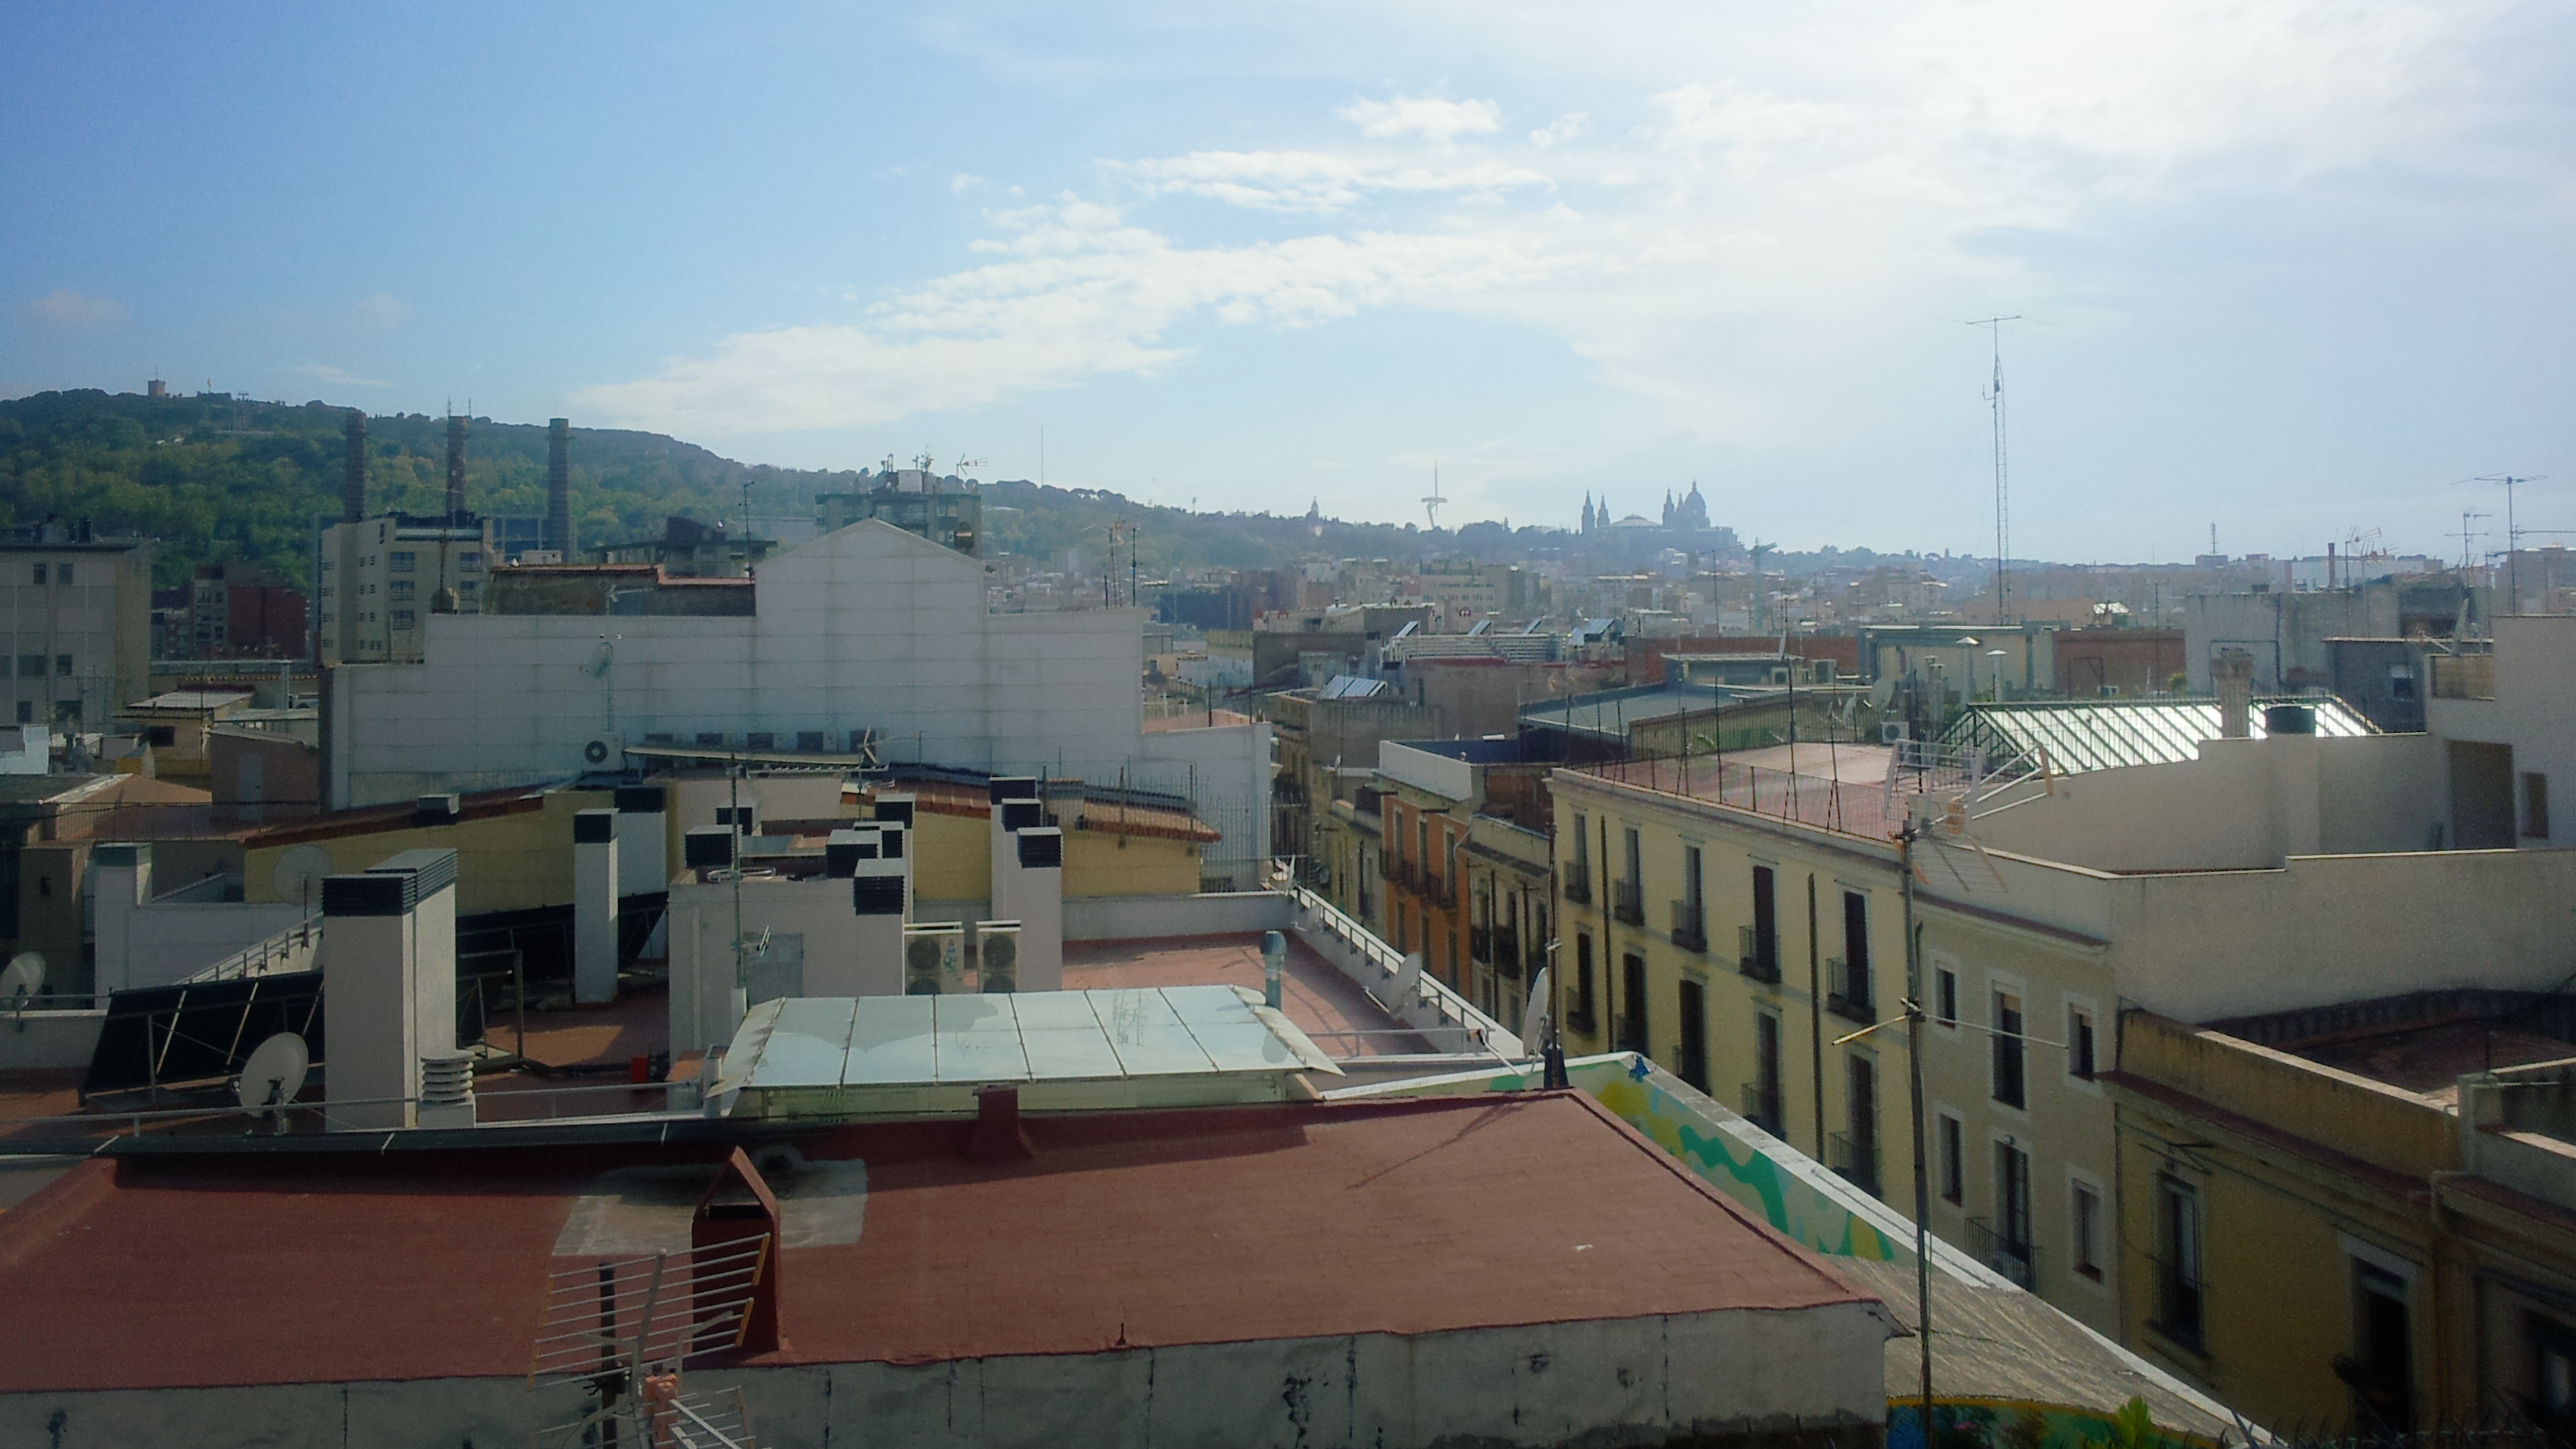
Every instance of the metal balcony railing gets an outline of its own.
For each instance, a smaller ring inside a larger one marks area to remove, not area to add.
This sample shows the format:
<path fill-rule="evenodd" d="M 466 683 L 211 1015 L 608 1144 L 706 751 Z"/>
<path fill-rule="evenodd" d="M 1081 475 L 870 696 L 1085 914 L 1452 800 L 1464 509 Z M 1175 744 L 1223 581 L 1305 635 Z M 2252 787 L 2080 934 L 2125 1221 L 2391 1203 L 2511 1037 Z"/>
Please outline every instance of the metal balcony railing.
<path fill-rule="evenodd" d="M 1522 952 L 1517 929 L 1509 927 L 1498 927 L 1491 930 L 1490 961 L 1503 976 L 1518 979 L 1522 969 Z"/>
<path fill-rule="evenodd" d="M 1672 902 L 1671 940 L 1677 946 L 1688 951 L 1704 954 L 1707 949 L 1707 938 L 1705 926 L 1705 909 L 1701 904 L 1685 901 Z"/>
<path fill-rule="evenodd" d="M 1588 865 L 1577 860 L 1559 868 L 1559 891 L 1564 900 L 1589 906 L 1593 898 Z"/>
<path fill-rule="evenodd" d="M 1989 1220 L 1972 1216 L 1966 1221 L 1967 1248 L 1976 1257 L 2025 1289 L 2036 1289 L 2036 1249 L 2029 1240 L 2026 1226 L 2016 1233 L 1998 1232 Z"/>
<path fill-rule="evenodd" d="M 1776 936 L 1766 939 L 1758 936 L 1754 928 L 1748 925 L 1739 928 L 1740 952 L 1739 968 L 1742 975 L 1755 981 L 1777 985 L 1781 980 Z"/>
<path fill-rule="evenodd" d="M 2203 1285 L 2195 1268 L 2161 1255 L 2150 1257 L 2154 1286 L 2154 1303 L 2150 1326 L 2167 1339 L 2195 1350 L 2201 1346 L 2205 1305 Z"/>
<path fill-rule="evenodd" d="M 1616 880 L 1612 882 L 1613 896 L 1613 914 L 1618 921 L 1634 926 L 1642 926 L 1644 922 L 1641 883 L 1633 880 Z"/>
<path fill-rule="evenodd" d="M 1781 1096 L 1776 1083 L 1749 1082 L 1742 1085 L 1742 1115 L 1758 1127 L 1774 1136 L 1783 1136 Z"/>
<path fill-rule="evenodd" d="M 1828 1136 L 1828 1165 L 1831 1170 L 1873 1196 L 1879 1196 L 1881 1191 L 1879 1145 L 1875 1137 L 1858 1137 L 1844 1132 Z"/>
<path fill-rule="evenodd" d="M 1469 930 L 1469 955 L 1474 962 L 1489 966 L 1493 964 L 1493 931 L 1491 927 L 1471 926 Z"/>
<path fill-rule="evenodd" d="M 1865 975 L 1855 976 L 1842 958 L 1829 958 L 1827 962 L 1828 980 L 1827 1011 L 1864 1026 L 1877 1020 L 1871 984 Z"/>

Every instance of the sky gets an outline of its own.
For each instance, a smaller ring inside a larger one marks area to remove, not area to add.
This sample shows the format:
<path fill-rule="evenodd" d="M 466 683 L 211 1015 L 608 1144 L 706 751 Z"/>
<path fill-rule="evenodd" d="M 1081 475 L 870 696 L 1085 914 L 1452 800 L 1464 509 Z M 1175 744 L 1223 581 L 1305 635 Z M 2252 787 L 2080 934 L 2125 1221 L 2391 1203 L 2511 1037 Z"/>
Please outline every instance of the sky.
<path fill-rule="evenodd" d="M 1181 505 L 1420 522 L 1437 471 L 1442 521 L 1574 524 L 1587 492 L 1625 515 L 1697 483 L 1716 521 L 1782 545 L 1996 552 L 1992 379 L 2001 348 L 2014 557 L 2155 563 L 2219 550 L 2304 555 L 2369 531 L 2401 553 L 2502 547 L 2507 474 L 2530 545 L 2576 523 L 2576 9 L 2554 0 L 2180 0 L 2124 8 L 2008 0 L 1815 0 L 1811 3 L 879 5 L 868 6 L 12 4 L 0 10 L 0 394 L 171 382 L 293 401 L 662 430 L 747 462 L 852 469 L 897 456 Z"/>

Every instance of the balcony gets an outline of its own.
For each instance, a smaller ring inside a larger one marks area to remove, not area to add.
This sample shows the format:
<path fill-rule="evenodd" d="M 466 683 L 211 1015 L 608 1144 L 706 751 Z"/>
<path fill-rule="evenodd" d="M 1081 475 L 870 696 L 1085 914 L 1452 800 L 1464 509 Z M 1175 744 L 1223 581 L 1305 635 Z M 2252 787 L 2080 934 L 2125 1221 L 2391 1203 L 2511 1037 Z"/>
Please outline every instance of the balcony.
<path fill-rule="evenodd" d="M 1776 1083 L 1749 1082 L 1742 1085 L 1742 1115 L 1762 1130 L 1776 1137 L 1784 1135 L 1781 1096 Z"/>
<path fill-rule="evenodd" d="M 1496 927 L 1490 931 L 1490 961 L 1503 976 L 1518 979 L 1522 969 L 1522 952 L 1517 929 L 1510 927 Z"/>
<path fill-rule="evenodd" d="M 1690 952 L 1705 954 L 1707 947 L 1704 906 L 1696 903 L 1684 901 L 1672 902 L 1672 925 L 1670 935 L 1674 945 Z"/>
<path fill-rule="evenodd" d="M 1491 966 L 1494 962 L 1493 939 L 1495 934 L 1491 927 L 1471 926 L 1469 930 L 1469 955 L 1475 963 Z"/>
<path fill-rule="evenodd" d="M 1987 1219 L 1972 1217 L 1966 1221 L 1967 1250 L 1975 1257 L 2025 1289 L 2036 1290 L 2035 1248 L 2029 1241 L 2026 1226 L 2016 1235 L 1998 1233 Z"/>
<path fill-rule="evenodd" d="M 1739 928 L 1740 952 L 1739 968 L 1742 975 L 1757 982 L 1777 985 L 1781 979 L 1776 936 L 1766 939 L 1758 936 L 1754 928 L 1748 925 Z"/>
<path fill-rule="evenodd" d="M 1828 1136 L 1828 1165 L 1831 1170 L 1873 1196 L 1879 1196 L 1881 1191 L 1879 1145 L 1874 1137 L 1857 1137 L 1843 1132 Z"/>
<path fill-rule="evenodd" d="M 1641 883 L 1633 880 L 1612 881 L 1614 917 L 1621 922 L 1633 926 L 1642 926 L 1644 922 Z"/>
<path fill-rule="evenodd" d="M 1588 906 L 1593 900 L 1588 864 L 1580 859 L 1559 868 L 1559 893 L 1564 900 Z"/>
<path fill-rule="evenodd" d="M 1829 987 L 1825 1008 L 1834 1015 L 1861 1025 L 1871 1024 L 1877 1020 L 1871 984 L 1865 976 L 1855 976 L 1842 958 L 1828 958 L 1827 965 Z"/>
<path fill-rule="evenodd" d="M 2154 1278 L 2154 1309 L 2149 1325 L 2168 1341 L 2195 1350 L 2201 1349 L 2203 1338 L 2204 1290 L 2195 1267 L 2160 1256 L 2150 1259 Z"/>

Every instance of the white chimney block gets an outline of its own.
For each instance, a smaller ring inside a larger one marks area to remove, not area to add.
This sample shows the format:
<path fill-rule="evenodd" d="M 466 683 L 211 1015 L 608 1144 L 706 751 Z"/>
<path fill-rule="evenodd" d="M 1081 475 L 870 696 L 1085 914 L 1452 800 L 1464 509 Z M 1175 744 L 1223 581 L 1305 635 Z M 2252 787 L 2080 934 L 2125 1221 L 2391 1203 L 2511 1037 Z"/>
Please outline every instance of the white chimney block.
<path fill-rule="evenodd" d="M 103 994 L 131 988 L 131 927 L 134 912 L 152 898 L 151 846 L 147 843 L 120 843 L 97 846 L 92 853 L 92 907 L 95 944 L 94 989 Z"/>
<path fill-rule="evenodd" d="M 1020 923 L 1017 990 L 1024 992 L 1063 990 L 1063 918 L 1062 871 L 1064 840 L 1061 828 L 1039 827 L 1018 831 L 1015 838 L 1013 901 L 1015 917 Z"/>
<path fill-rule="evenodd" d="M 665 788 L 659 785 L 622 786 L 615 790 L 615 829 L 621 891 L 628 896 L 666 891 L 672 872 L 669 867 L 669 812 Z"/>
<path fill-rule="evenodd" d="M 616 998 L 619 945 L 620 854 L 616 828 L 617 811 L 593 808 L 574 813 L 575 933 L 574 994 L 577 1004 L 609 1003 Z"/>
<path fill-rule="evenodd" d="M 397 855 L 361 874 L 329 876 L 323 883 L 324 935 L 325 1082 L 334 1130 L 402 1128 L 416 1125 L 424 1057 L 450 1055 L 456 1050 L 455 915 L 456 856 L 454 850 L 414 850 Z"/>

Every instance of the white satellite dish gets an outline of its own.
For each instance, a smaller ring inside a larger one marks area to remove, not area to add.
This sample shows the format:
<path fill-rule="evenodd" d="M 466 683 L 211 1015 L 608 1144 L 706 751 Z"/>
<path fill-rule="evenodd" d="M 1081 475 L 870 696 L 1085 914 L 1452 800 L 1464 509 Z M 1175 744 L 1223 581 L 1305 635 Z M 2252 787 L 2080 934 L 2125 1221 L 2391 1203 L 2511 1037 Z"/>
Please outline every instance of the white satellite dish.
<path fill-rule="evenodd" d="M 306 1042 L 294 1033 L 280 1032 L 261 1042 L 245 1063 L 236 1086 L 237 1099 L 245 1107 L 254 1109 L 292 1102 L 304 1084 L 310 1063 Z"/>
<path fill-rule="evenodd" d="M 287 903 L 319 905 L 321 879 L 335 872 L 331 853 L 321 845 L 308 843 L 294 846 L 281 853 L 272 868 L 272 885 L 278 900 Z"/>
<path fill-rule="evenodd" d="M 41 994 L 46 974 L 46 962 L 40 953 L 29 951 L 19 953 L 12 957 L 5 968 L 0 968 L 0 1008 L 23 1009 L 28 999 Z"/>
<path fill-rule="evenodd" d="M 1897 679 L 1892 675 L 1882 675 L 1870 688 L 1868 697 L 1872 708 L 1882 712 L 1886 710 L 1897 687 Z"/>

